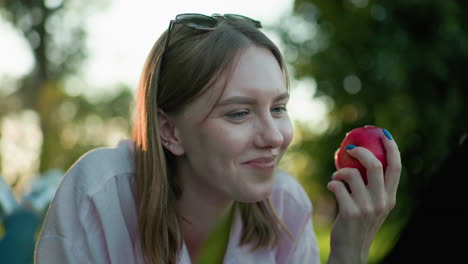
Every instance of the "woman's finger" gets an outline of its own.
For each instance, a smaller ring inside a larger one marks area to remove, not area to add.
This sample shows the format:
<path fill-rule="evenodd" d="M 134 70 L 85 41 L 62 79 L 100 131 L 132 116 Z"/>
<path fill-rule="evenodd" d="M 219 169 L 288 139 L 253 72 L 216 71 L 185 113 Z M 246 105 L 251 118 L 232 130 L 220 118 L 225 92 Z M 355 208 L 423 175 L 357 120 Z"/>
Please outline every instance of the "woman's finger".
<path fill-rule="evenodd" d="M 328 183 L 327 188 L 332 192 L 333 192 L 337 200 L 339 207 L 339 213 L 345 216 L 349 216 L 353 214 L 351 213 L 356 210 L 353 199 L 352 199 L 343 182 L 333 180 Z"/>
<path fill-rule="evenodd" d="M 385 187 L 388 194 L 395 198 L 398 186 L 402 167 L 400 153 L 397 145 L 387 130 L 383 130 L 386 136 L 382 137 L 382 141 L 386 150 L 387 160 L 387 167 L 385 173 Z"/>
<path fill-rule="evenodd" d="M 369 205 L 369 196 L 364 182 L 360 173 L 358 169 L 354 168 L 350 168 L 346 167 L 338 170 L 332 175 L 332 179 L 338 181 L 343 181 L 348 184 L 351 191 L 351 196 L 356 202 L 360 206 L 365 207 Z"/>
<path fill-rule="evenodd" d="M 372 152 L 367 149 L 363 147 L 358 147 L 353 148 L 347 150 L 350 155 L 358 159 L 361 163 L 366 169 L 367 176 L 369 189 L 373 194 L 379 194 L 383 193 L 384 189 L 384 185 L 382 164 Z"/>

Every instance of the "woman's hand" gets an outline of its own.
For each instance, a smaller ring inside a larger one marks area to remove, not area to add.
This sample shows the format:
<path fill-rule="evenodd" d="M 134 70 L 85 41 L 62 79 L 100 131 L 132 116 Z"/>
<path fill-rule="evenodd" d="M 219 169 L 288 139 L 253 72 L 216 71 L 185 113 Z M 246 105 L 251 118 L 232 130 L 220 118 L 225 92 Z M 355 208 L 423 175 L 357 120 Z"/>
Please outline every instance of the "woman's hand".
<path fill-rule="evenodd" d="M 358 159 L 366 169 L 368 180 L 367 187 L 362 179 L 359 170 L 352 168 L 344 168 L 340 169 L 333 174 L 332 180 L 327 187 L 336 197 L 339 207 L 339 212 L 333 227 L 331 234 L 331 250 L 329 259 L 329 263 L 366 263 L 370 247 L 376 233 L 383 223 L 390 211 L 394 208 L 396 201 L 396 194 L 401 171 L 401 162 L 399 150 L 394 140 L 390 136 L 386 137 L 382 132 L 382 140 L 387 153 L 387 167 L 384 173 L 381 162 L 367 149 L 359 146 L 352 149 L 347 150 L 350 155 Z M 343 181 L 347 183 L 351 192 L 348 191 Z"/>

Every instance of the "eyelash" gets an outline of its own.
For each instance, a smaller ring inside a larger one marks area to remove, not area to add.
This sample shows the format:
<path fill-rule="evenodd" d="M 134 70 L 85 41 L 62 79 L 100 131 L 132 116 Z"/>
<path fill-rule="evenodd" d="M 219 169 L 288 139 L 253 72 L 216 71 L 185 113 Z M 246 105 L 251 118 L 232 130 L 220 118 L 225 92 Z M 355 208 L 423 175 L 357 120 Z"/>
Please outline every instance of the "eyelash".
<path fill-rule="evenodd" d="M 287 112 L 287 110 L 286 106 L 280 106 L 272 108 L 275 109 L 280 110 L 281 115 L 282 113 Z"/>
<path fill-rule="evenodd" d="M 250 111 L 248 110 L 241 110 L 243 111 L 238 111 L 229 113 L 225 115 L 227 117 L 233 120 L 237 121 L 241 121 L 245 119 L 250 113 Z M 275 115 L 281 115 L 286 112 L 287 112 L 287 108 L 284 106 L 277 106 L 279 107 L 275 107 L 270 111 L 274 112 Z"/>
<path fill-rule="evenodd" d="M 239 121 L 241 120 L 250 113 L 250 111 L 244 110 L 243 111 L 239 111 L 233 112 L 226 114 L 227 117 L 233 120 Z M 243 116 L 238 116 L 241 115 Z"/>

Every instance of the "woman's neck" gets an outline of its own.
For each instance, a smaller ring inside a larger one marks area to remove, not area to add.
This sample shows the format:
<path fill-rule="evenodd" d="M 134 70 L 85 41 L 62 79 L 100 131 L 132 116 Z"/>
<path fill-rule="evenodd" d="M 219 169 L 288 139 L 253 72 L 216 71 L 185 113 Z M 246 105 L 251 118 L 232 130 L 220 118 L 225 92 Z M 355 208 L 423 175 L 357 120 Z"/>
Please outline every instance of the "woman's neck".
<path fill-rule="evenodd" d="M 190 177 L 182 178 L 183 186 L 183 192 L 181 198 L 176 202 L 179 225 L 186 245 L 192 260 L 196 259 L 203 244 L 218 223 L 228 217 L 234 203 L 232 200 L 224 199 L 218 194 L 204 187 L 190 181 Z"/>

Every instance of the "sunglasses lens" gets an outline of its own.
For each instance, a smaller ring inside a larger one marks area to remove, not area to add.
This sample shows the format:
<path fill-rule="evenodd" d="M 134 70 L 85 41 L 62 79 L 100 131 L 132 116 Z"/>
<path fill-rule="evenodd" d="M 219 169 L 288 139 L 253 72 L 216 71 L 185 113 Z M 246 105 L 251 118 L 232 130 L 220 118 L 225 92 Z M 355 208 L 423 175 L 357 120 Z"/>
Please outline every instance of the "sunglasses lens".
<path fill-rule="evenodd" d="M 199 14 L 181 14 L 176 17 L 177 20 L 185 25 L 193 28 L 202 29 L 209 29 L 215 27 L 217 20 L 211 17 Z"/>
<path fill-rule="evenodd" d="M 246 21 L 254 24 L 256 28 L 262 28 L 260 21 L 255 20 L 245 16 L 234 14 L 226 14 L 223 16 L 231 20 L 244 21 Z"/>

